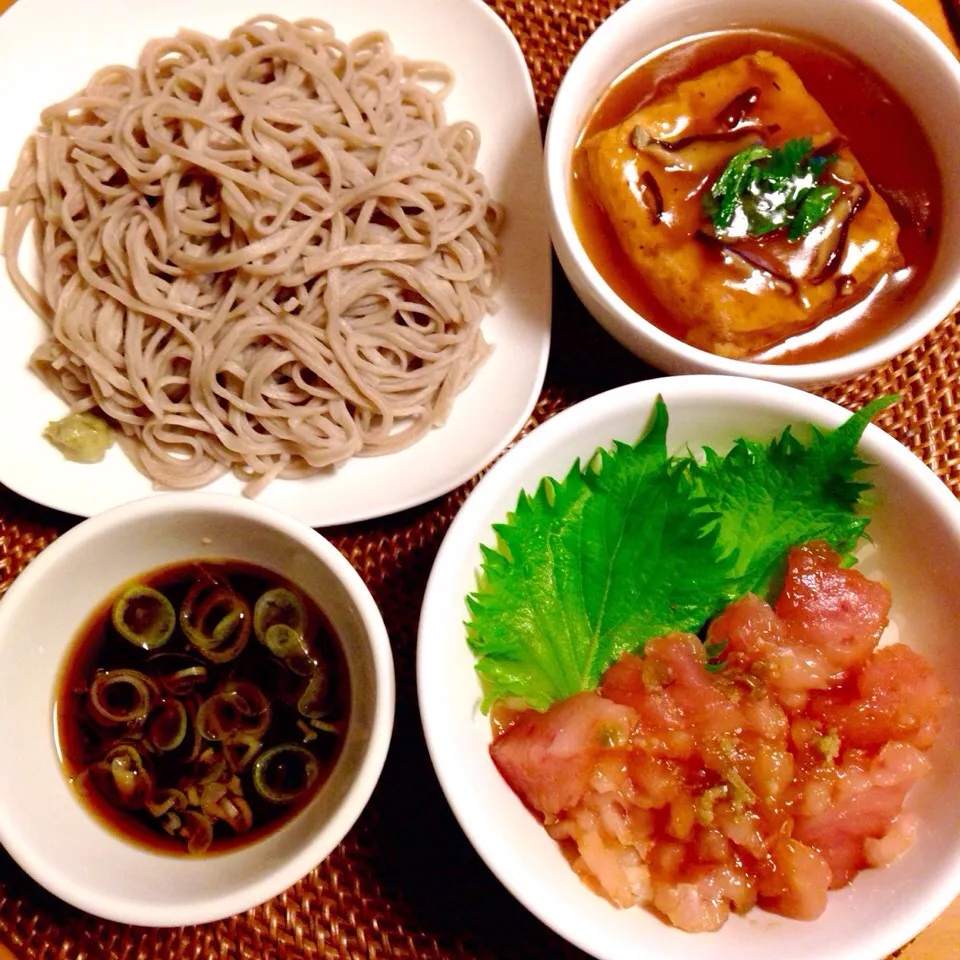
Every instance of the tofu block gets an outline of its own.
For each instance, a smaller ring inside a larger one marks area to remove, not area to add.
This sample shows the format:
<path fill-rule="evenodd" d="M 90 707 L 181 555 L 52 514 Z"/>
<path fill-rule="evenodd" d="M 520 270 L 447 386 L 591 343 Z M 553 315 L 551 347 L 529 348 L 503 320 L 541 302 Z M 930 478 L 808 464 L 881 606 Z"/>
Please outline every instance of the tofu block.
<path fill-rule="evenodd" d="M 595 134 L 582 145 L 580 162 L 594 195 L 613 225 L 618 240 L 649 289 L 685 328 L 688 342 L 720 355 L 748 358 L 833 316 L 865 297 L 883 276 L 904 266 L 897 243 L 899 226 L 840 132 L 788 63 L 770 52 L 757 52 L 709 70 L 645 104 L 616 127 Z M 837 156 L 822 177 L 840 191 L 825 217 L 804 236 L 790 241 L 784 228 L 759 236 L 718 234 L 703 208 L 703 197 L 731 157 L 755 143 L 772 149 L 804 136 L 812 138 L 814 151 Z"/>

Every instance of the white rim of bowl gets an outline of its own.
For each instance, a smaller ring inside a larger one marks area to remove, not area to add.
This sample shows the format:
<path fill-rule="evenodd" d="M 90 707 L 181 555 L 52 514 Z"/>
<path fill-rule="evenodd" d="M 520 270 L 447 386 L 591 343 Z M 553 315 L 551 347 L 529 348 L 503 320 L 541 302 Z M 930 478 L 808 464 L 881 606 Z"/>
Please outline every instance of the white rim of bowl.
<path fill-rule="evenodd" d="M 545 177 L 554 246 L 565 271 L 572 262 L 587 276 L 595 294 L 607 309 L 630 327 L 642 330 L 662 353 L 671 354 L 679 365 L 710 367 L 711 372 L 751 377 L 796 386 L 823 383 L 852 377 L 878 366 L 915 344 L 955 309 L 960 301 L 960 270 L 956 271 L 955 280 L 927 307 L 926 316 L 936 316 L 932 322 L 924 317 L 908 317 L 880 343 L 874 342 L 843 357 L 803 364 L 755 364 L 711 354 L 671 336 L 629 307 L 612 289 L 584 250 L 574 226 L 567 201 L 568 187 L 562 168 L 567 147 L 558 142 L 557 124 L 553 118 L 564 112 L 587 68 L 587 61 L 594 49 L 601 49 L 606 37 L 617 31 L 632 28 L 641 8 L 660 5 L 661 0 L 629 0 L 599 26 L 578 51 L 560 84 L 546 129 L 544 148 Z M 941 68 L 953 77 L 955 85 L 960 89 L 960 62 L 932 30 L 896 0 L 871 0 L 871 5 L 892 21 L 891 28 L 923 45 Z"/>
<path fill-rule="evenodd" d="M 168 927 L 214 922 L 263 904 L 296 883 L 322 862 L 346 836 L 366 807 L 379 780 L 391 742 L 395 711 L 395 677 L 392 649 L 382 615 L 362 578 L 342 553 L 320 533 L 275 508 L 227 494 L 177 492 L 132 501 L 85 520 L 55 539 L 16 577 L 0 603 L 0 631 L 16 617 L 21 600 L 65 552 L 79 550 L 82 545 L 127 522 L 155 514 L 180 515 L 208 511 L 263 522 L 322 558 L 346 589 L 361 618 L 369 638 L 378 695 L 368 743 L 363 759 L 337 810 L 331 816 L 324 831 L 331 839 L 323 845 L 308 843 L 295 856 L 277 865 L 266 878 L 223 895 L 213 896 L 193 904 L 163 906 L 94 894 L 58 864 L 54 867 L 36 857 L 32 848 L 22 843 L 13 825 L 0 816 L 0 843 L 26 873 L 49 892 L 77 908 L 104 919 L 145 926 Z M 229 852 L 220 857 L 225 867 L 229 866 Z M 51 697 L 56 677 L 51 677 Z"/>
<path fill-rule="evenodd" d="M 730 396 L 741 397 L 747 388 L 742 379 L 716 374 L 691 374 L 637 382 L 603 392 L 567 408 L 526 435 L 498 461 L 469 494 L 444 537 L 427 582 L 418 633 L 417 688 L 422 725 L 430 759 L 448 805 L 477 854 L 512 896 L 549 928 L 579 948 L 595 956 L 596 946 L 577 925 L 575 916 L 551 914 L 528 888 L 512 877 L 489 849 L 488 836 L 479 826 L 491 813 L 476 804 L 470 784 L 454 780 L 446 769 L 444 690 L 434 690 L 428 662 L 431 657 L 431 637 L 439 637 L 446 621 L 440 611 L 460 589 L 455 576 L 459 556 L 489 536 L 491 524 L 505 518 L 486 519 L 507 485 L 515 502 L 522 484 L 506 479 L 550 449 L 572 414 L 595 425 L 604 421 L 610 413 L 631 406 L 643 409 L 662 393 L 669 409 L 674 394 L 708 403 Z M 872 422 L 866 429 L 860 442 L 878 450 L 891 469 L 905 473 L 944 514 L 954 538 L 960 543 L 960 501 L 920 458 Z M 960 894 L 960 861 L 958 857 L 951 883 L 938 888 L 910 917 L 891 916 L 889 929 L 867 933 L 863 946 L 847 960 L 874 960 L 902 946 L 933 922 Z M 836 426 L 850 416 L 850 411 L 831 401 L 787 384 L 754 380 L 748 385 L 758 406 L 788 400 L 797 407 L 794 420 Z M 467 642 L 447 633 L 442 642 Z"/>

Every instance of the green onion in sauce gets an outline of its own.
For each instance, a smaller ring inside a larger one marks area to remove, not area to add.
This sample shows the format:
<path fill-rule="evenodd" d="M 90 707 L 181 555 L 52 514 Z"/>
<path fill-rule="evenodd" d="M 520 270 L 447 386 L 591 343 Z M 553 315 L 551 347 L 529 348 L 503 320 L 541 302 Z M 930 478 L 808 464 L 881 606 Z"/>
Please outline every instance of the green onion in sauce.
<path fill-rule="evenodd" d="M 118 589 L 81 630 L 61 680 L 56 711 L 57 736 L 65 771 L 84 803 L 122 836 L 164 852 L 196 854 L 230 848 L 256 839 L 296 814 L 325 782 L 339 755 L 348 719 L 349 680 L 342 648 L 317 604 L 295 585 L 265 569 L 247 563 L 205 560 L 183 563 L 153 571 Z"/>

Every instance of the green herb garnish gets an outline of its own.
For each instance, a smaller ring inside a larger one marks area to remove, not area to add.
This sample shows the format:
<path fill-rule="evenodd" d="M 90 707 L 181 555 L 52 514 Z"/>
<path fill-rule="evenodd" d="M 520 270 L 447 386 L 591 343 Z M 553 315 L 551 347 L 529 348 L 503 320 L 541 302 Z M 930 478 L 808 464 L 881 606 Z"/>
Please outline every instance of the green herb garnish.
<path fill-rule="evenodd" d="M 836 760 L 840 753 L 841 745 L 837 728 L 831 727 L 826 735 L 817 738 L 816 744 L 824 757 L 824 766 L 832 768 L 836 765 Z"/>
<path fill-rule="evenodd" d="M 838 158 L 834 153 L 828 156 L 813 155 L 812 137 L 791 139 L 781 147 L 772 149 L 759 145 L 751 146 L 732 156 L 703 199 L 703 209 L 718 234 L 736 237 L 763 235 L 784 227 L 790 240 L 796 240 L 808 233 L 826 215 L 839 193 L 837 186 L 820 184 L 819 180 L 826 168 Z"/>
<path fill-rule="evenodd" d="M 724 640 L 716 642 L 704 642 L 704 651 L 707 658 L 706 668 L 707 672 L 713 673 L 720 672 L 723 668 L 722 656 L 728 644 L 728 640 Z"/>
<path fill-rule="evenodd" d="M 788 428 L 769 444 L 740 439 L 725 456 L 706 449 L 702 462 L 691 455 L 667 456 L 667 410 L 661 399 L 656 402 L 651 425 L 634 446 L 619 442 L 609 450 L 599 449 L 585 468 L 577 461 L 563 480 L 543 479 L 533 495 L 522 492 L 506 522 L 495 526 L 497 546 L 484 548 L 479 588 L 468 597 L 468 638 L 485 691 L 484 707 L 501 698 L 518 698 L 538 710 L 580 691 L 594 689 L 607 668 L 625 651 L 640 652 L 648 639 L 674 630 L 697 631 L 729 602 L 751 590 L 770 598 L 789 547 L 819 537 L 849 560 L 869 521 L 855 510 L 864 504 L 869 485 L 854 478 L 867 465 L 855 455 L 857 444 L 870 419 L 898 398 L 886 397 L 873 400 L 834 431 L 812 429 L 805 444 Z"/>
<path fill-rule="evenodd" d="M 695 801 L 695 815 L 698 822 L 704 826 L 710 826 L 713 822 L 715 817 L 714 808 L 717 802 L 726 798 L 730 788 L 725 782 L 706 789 Z"/>

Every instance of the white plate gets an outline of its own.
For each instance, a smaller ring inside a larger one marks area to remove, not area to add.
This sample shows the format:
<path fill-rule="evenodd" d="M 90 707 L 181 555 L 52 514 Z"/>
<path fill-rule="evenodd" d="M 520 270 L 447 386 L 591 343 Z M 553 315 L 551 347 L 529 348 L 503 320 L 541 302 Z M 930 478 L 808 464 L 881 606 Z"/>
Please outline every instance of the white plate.
<path fill-rule="evenodd" d="M 519 46 L 503 22 L 480 0 L 166 0 L 146 3 L 135 0 L 20 0 L 0 18 L 0 114 L 3 118 L 0 183 L 7 184 L 23 142 L 36 125 L 42 108 L 82 88 L 96 69 L 110 63 L 134 63 L 145 41 L 188 27 L 222 37 L 244 20 L 267 11 L 289 19 L 318 17 L 329 21 L 344 40 L 371 29 L 386 29 L 402 56 L 443 60 L 456 70 L 457 84 L 447 103 L 448 120 L 470 119 L 479 126 L 483 142 L 478 163 L 495 197 L 507 206 L 508 221 L 503 237 L 503 282 L 497 298 L 500 309 L 483 324 L 494 351 L 455 405 L 447 423 L 404 451 L 382 457 L 353 459 L 333 473 L 303 480 L 274 482 L 257 498 L 317 527 L 386 515 L 437 498 L 472 477 L 518 434 L 537 400 L 544 376 L 550 337 L 550 250 L 543 198 L 541 141 L 533 89 Z M 63 416 L 65 407 L 27 367 L 28 357 L 43 335 L 43 326 L 13 289 L 4 267 L 0 267 L 0 328 L 4 333 L 0 358 L 0 483 L 36 502 L 85 517 L 130 500 L 159 493 L 116 448 L 98 466 L 68 463 L 40 434 L 48 421 Z M 227 475 L 205 489 L 240 495 L 240 481 Z"/>

